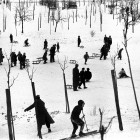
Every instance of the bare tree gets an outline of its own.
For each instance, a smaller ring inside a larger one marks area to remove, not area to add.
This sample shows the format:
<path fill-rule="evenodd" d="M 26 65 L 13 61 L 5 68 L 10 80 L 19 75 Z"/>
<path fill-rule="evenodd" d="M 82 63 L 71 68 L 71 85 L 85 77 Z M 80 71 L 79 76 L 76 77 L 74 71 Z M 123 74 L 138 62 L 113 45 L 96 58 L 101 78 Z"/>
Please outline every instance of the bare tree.
<path fill-rule="evenodd" d="M 9 139 L 11 140 L 15 140 L 15 134 L 14 125 L 12 111 L 11 96 L 10 89 L 14 84 L 15 80 L 18 78 L 18 74 L 17 76 L 12 78 L 12 81 L 10 76 L 11 72 L 11 58 L 9 54 L 9 56 L 5 53 L 6 58 L 8 62 L 8 69 L 4 68 L 7 76 L 7 80 L 8 88 L 6 90 L 7 106 L 7 119 L 8 123 L 9 135 Z M 11 50 L 10 55 L 12 51 L 12 47 L 11 45 Z"/>
<path fill-rule="evenodd" d="M 65 22 L 69 20 L 67 18 L 63 18 L 61 15 L 61 13 L 60 9 L 56 9 L 58 10 L 55 10 L 55 12 L 53 11 L 51 16 L 50 17 L 50 18 L 53 22 L 54 20 L 56 24 L 55 27 L 55 32 L 56 32 L 58 24 L 60 21 L 64 21 Z M 55 14 L 56 14 L 56 15 L 55 16 Z M 69 17 L 68 16 L 68 18 L 69 18 Z"/>
<path fill-rule="evenodd" d="M 29 10 L 29 7 L 25 7 L 25 3 L 19 3 L 21 4 L 17 6 L 16 9 L 16 17 L 15 15 L 16 20 L 15 18 L 16 22 L 18 22 L 22 24 L 22 34 L 24 31 L 23 32 L 24 28 L 24 22 L 27 21 L 31 21 L 32 19 L 32 11 Z"/>
<path fill-rule="evenodd" d="M 66 107 L 66 113 L 70 113 L 70 109 L 69 104 L 68 97 L 66 84 L 65 71 L 68 66 L 66 66 L 67 62 L 67 58 L 65 56 L 64 64 L 60 63 L 58 58 L 58 62 L 60 66 L 60 67 L 63 72 L 64 85 L 65 93 Z"/>
<path fill-rule="evenodd" d="M 131 81 L 133 89 L 135 100 L 138 112 L 139 118 L 140 120 L 140 112 L 138 103 L 136 93 L 133 77 L 132 72 L 131 64 L 129 55 L 128 51 L 127 47 L 128 49 L 128 41 L 130 38 L 128 40 L 128 30 L 131 25 L 132 27 L 137 23 L 139 23 L 140 19 L 140 13 L 138 12 L 137 5 L 137 0 L 125 0 L 121 5 L 121 13 L 120 13 L 124 23 L 123 35 L 124 39 L 123 45 L 124 45 L 128 60 L 129 69 L 131 78 Z"/>
<path fill-rule="evenodd" d="M 104 111 L 102 111 L 99 107 L 100 117 L 100 123 L 99 132 L 101 136 L 101 140 L 104 140 L 104 134 L 106 134 L 109 130 L 111 126 L 112 122 L 115 117 L 115 116 L 112 117 L 109 122 L 107 126 L 105 127 L 103 124 L 103 115 Z"/>

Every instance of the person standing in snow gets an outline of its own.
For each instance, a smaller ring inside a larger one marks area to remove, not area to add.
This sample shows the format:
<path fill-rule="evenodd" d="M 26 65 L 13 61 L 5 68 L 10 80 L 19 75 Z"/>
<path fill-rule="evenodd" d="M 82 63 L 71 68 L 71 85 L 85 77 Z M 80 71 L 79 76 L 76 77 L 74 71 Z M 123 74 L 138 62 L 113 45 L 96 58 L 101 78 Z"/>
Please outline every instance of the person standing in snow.
<path fill-rule="evenodd" d="M 48 46 L 48 43 L 46 39 L 45 38 L 44 44 L 44 48 L 42 48 L 46 50 Z"/>
<path fill-rule="evenodd" d="M 3 60 L 4 56 L 2 52 L 2 48 L 0 48 L 0 65 L 2 65 Z"/>
<path fill-rule="evenodd" d="M 23 67 L 21 68 L 25 68 L 26 56 L 25 52 L 24 54 L 23 52 L 22 59 L 22 65 Z"/>
<path fill-rule="evenodd" d="M 87 62 L 87 61 L 89 58 L 88 52 L 86 52 L 84 56 L 85 62 L 85 66 Z"/>
<path fill-rule="evenodd" d="M 81 68 L 83 69 L 81 70 L 79 76 L 80 78 L 79 87 L 77 88 L 81 89 L 81 85 L 83 84 L 85 90 L 87 88 L 85 84 L 85 68 Z"/>
<path fill-rule="evenodd" d="M 104 44 L 100 51 L 101 53 L 100 60 L 101 60 L 103 56 L 105 61 L 105 59 L 106 59 L 108 51 L 108 49 L 107 49 L 105 44 Z"/>
<path fill-rule="evenodd" d="M 10 37 L 10 43 L 13 43 L 13 35 L 11 33 L 9 37 Z"/>
<path fill-rule="evenodd" d="M 22 55 L 20 51 L 19 51 L 17 56 L 20 63 L 20 69 L 22 69 Z"/>
<path fill-rule="evenodd" d="M 47 111 L 45 107 L 45 103 L 41 100 L 39 95 L 38 94 L 35 98 L 35 102 L 24 110 L 24 112 L 28 111 L 32 109 L 36 106 L 37 115 L 38 129 L 38 134 L 39 138 L 43 139 L 42 138 L 41 129 L 43 124 L 44 125 L 45 125 L 45 123 L 48 129 L 48 132 L 51 132 L 50 125 L 51 124 L 55 123 L 54 122 L 54 121 Z"/>
<path fill-rule="evenodd" d="M 123 48 L 121 48 L 118 53 L 118 57 L 117 58 L 121 60 L 122 58 L 122 54 Z"/>
<path fill-rule="evenodd" d="M 59 52 L 60 46 L 58 41 L 57 44 L 57 52 Z"/>
<path fill-rule="evenodd" d="M 78 41 L 77 39 L 78 44 L 78 47 L 80 47 L 81 41 L 80 35 L 79 37 L 78 35 Z"/>
<path fill-rule="evenodd" d="M 84 135 L 83 131 L 84 127 L 84 121 L 82 120 L 84 116 L 84 114 L 82 118 L 80 118 L 81 111 L 83 111 L 83 106 L 84 108 L 85 102 L 83 100 L 79 100 L 78 103 L 79 104 L 75 106 L 72 111 L 71 116 L 71 120 L 73 127 L 72 135 L 71 136 L 72 138 L 76 137 L 76 133 L 75 135 L 77 128 L 78 130 L 78 126 L 80 126 L 80 129 L 79 136 L 83 136 Z"/>
<path fill-rule="evenodd" d="M 75 63 L 75 68 L 73 68 L 73 91 L 78 91 L 77 88 L 79 85 L 79 71 L 78 66 L 80 65 L 76 64 Z"/>
<path fill-rule="evenodd" d="M 92 74 L 89 68 L 87 68 L 87 70 L 85 72 L 85 81 L 87 82 L 91 79 L 92 75 Z"/>
<path fill-rule="evenodd" d="M 43 55 L 44 64 L 48 63 L 46 62 L 47 60 L 47 50 L 45 50 L 45 53 Z"/>

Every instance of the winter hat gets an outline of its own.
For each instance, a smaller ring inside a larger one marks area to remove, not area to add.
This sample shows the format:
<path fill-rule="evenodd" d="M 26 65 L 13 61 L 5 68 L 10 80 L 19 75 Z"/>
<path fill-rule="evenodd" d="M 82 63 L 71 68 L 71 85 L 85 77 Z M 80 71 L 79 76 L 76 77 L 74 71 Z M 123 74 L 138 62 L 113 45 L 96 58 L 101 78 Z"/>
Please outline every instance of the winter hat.
<path fill-rule="evenodd" d="M 78 102 L 78 106 L 79 104 L 80 106 L 84 103 L 86 103 L 82 100 L 79 100 Z"/>
<path fill-rule="evenodd" d="M 35 99 L 36 97 L 36 99 L 40 99 L 40 95 L 36 95 Z"/>

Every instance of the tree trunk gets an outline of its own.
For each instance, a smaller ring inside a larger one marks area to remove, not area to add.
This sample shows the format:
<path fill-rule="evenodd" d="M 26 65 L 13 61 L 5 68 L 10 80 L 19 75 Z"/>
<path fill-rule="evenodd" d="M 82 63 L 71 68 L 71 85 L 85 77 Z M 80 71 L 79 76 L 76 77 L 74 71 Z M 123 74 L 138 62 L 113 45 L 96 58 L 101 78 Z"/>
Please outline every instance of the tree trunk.
<path fill-rule="evenodd" d="M 64 85 L 65 93 L 66 105 L 66 113 L 70 113 L 70 110 L 68 98 L 66 85 L 65 73 L 63 72 Z"/>
<path fill-rule="evenodd" d="M 22 18 L 22 34 L 23 32 L 23 22 L 24 22 Z"/>
<path fill-rule="evenodd" d="M 115 74 L 116 76 L 116 74 L 114 70 L 111 70 L 112 79 L 114 90 L 115 100 L 117 113 L 119 125 L 119 129 L 122 131 L 123 130 L 123 126 L 121 116 L 120 108 L 119 104 L 118 91 L 117 86 Z"/>
<path fill-rule="evenodd" d="M 133 77 L 132 73 L 130 60 L 128 52 L 126 46 L 125 48 L 128 60 L 129 68 L 131 80 L 134 93 L 135 100 L 138 112 L 139 120 L 140 118 L 140 112 L 138 103 L 137 99 L 136 90 L 135 92 L 135 87 L 133 79 Z"/>

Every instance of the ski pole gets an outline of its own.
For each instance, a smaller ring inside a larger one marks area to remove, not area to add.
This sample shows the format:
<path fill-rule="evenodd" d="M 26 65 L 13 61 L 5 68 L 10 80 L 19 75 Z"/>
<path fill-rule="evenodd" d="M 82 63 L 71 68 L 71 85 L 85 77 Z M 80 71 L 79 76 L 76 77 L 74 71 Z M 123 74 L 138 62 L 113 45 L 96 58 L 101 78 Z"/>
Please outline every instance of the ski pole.
<path fill-rule="evenodd" d="M 83 114 L 83 110 L 82 110 L 84 121 L 86 126 L 87 132 L 89 130 L 87 126 L 87 125 L 84 113 Z"/>

